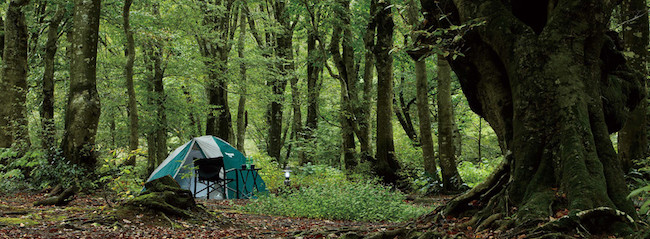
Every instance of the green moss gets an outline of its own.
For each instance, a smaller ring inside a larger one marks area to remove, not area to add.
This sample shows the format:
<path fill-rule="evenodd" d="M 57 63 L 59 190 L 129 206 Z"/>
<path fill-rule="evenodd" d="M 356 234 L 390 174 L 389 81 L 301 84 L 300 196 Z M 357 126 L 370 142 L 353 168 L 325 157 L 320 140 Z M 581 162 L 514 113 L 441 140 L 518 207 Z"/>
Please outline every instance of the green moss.
<path fill-rule="evenodd" d="M 16 218 L 0 217 L 0 224 L 9 225 L 18 225 L 23 224 L 26 226 L 31 226 L 36 225 L 39 223 L 37 221 L 27 218 Z"/>

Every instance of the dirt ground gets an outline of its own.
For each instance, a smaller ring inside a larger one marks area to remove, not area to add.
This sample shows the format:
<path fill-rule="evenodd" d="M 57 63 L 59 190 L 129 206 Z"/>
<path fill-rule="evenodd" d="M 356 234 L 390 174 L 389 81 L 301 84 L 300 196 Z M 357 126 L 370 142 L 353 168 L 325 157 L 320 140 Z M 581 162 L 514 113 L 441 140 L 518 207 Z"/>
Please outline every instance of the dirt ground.
<path fill-rule="evenodd" d="M 237 211 L 235 205 L 248 203 L 250 200 L 198 200 L 214 217 L 200 223 L 187 221 L 182 219 L 162 216 L 154 217 L 149 215 L 136 213 L 127 219 L 117 219 L 113 216 L 115 203 L 98 194 L 94 195 L 78 195 L 68 206 L 44 206 L 34 207 L 33 202 L 44 198 L 46 194 L 26 192 L 0 196 L 0 238 L 305 238 L 336 238 L 347 232 L 354 232 L 361 235 L 378 231 L 390 230 L 399 227 L 397 223 L 324 220 L 263 215 L 248 214 Z"/>

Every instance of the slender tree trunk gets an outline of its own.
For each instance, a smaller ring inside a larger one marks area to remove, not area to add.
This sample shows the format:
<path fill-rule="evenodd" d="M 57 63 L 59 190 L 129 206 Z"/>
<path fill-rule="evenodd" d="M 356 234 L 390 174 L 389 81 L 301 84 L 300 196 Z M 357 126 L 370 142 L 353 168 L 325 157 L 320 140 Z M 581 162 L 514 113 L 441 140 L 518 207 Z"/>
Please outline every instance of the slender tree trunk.
<path fill-rule="evenodd" d="M 439 159 L 443 185 L 443 190 L 452 192 L 458 191 L 463 183 L 456 166 L 456 155 L 454 139 L 454 125 L 453 112 L 451 98 L 451 79 L 449 63 L 440 55 L 438 55 L 438 90 L 437 99 L 439 114 L 438 120 L 439 132 L 438 140 L 439 150 Z"/>
<path fill-rule="evenodd" d="M 422 151 L 424 167 L 425 173 L 435 181 L 440 181 L 439 177 L 438 177 L 433 140 L 431 129 L 431 121 L 429 107 L 428 86 L 426 70 L 426 64 L 425 59 L 416 59 L 415 62 L 416 84 L 416 91 L 418 114 L 420 133 L 420 140 Z"/>
<path fill-rule="evenodd" d="M 394 23 L 392 17 L 392 8 L 389 0 L 377 2 L 378 11 L 377 16 L 377 41 L 374 50 L 376 62 L 376 67 L 378 79 L 377 90 L 377 129 L 376 158 L 375 171 L 382 178 L 385 183 L 392 184 L 396 184 L 400 177 L 397 174 L 401 167 L 395 157 L 393 136 L 392 121 L 393 111 L 392 107 L 393 95 L 393 61 L 392 56 L 388 53 L 392 50 L 393 44 L 393 39 Z"/>
<path fill-rule="evenodd" d="M 245 59 L 245 52 L 244 48 L 246 31 L 246 18 L 247 20 L 245 9 L 243 6 L 240 10 L 240 15 L 239 24 L 240 30 L 237 48 L 239 58 L 241 62 L 240 65 L 240 92 L 241 92 L 238 103 L 237 118 L 237 130 L 236 137 L 237 141 L 236 146 L 237 150 L 245 154 L 245 137 L 247 124 L 246 97 L 247 93 L 246 88 L 246 74 L 247 69 Z"/>
<path fill-rule="evenodd" d="M 283 146 L 282 128 L 283 116 L 283 97 L 287 83 L 287 79 L 294 70 L 292 47 L 293 37 L 293 28 L 288 20 L 289 16 L 286 7 L 286 3 L 282 0 L 274 1 L 274 16 L 276 21 L 280 27 L 280 32 L 275 35 L 276 47 L 276 55 L 279 59 L 276 67 L 280 77 L 274 77 L 269 81 L 269 85 L 272 89 L 273 96 L 268 114 L 269 122 L 269 136 L 267 153 L 281 164 L 284 165 L 285 163 L 281 156 L 281 150 Z"/>
<path fill-rule="evenodd" d="M 363 38 L 365 51 L 363 82 L 363 96 L 360 106 L 360 114 L 358 119 L 359 129 L 358 137 L 360 143 L 361 161 L 374 161 L 374 156 L 371 139 L 371 117 L 373 98 L 373 82 L 375 67 L 375 61 L 373 51 L 375 43 L 376 23 L 377 5 L 376 1 L 371 1 L 370 10 L 370 18 L 368 22 L 367 28 Z"/>
<path fill-rule="evenodd" d="M 129 148 L 130 152 L 128 157 L 124 164 L 127 165 L 135 166 L 136 162 L 136 154 L 133 152 L 138 149 L 139 129 L 139 124 L 137 106 L 136 95 L 134 87 L 133 73 L 133 69 L 135 58 L 135 45 L 133 33 L 130 26 L 130 10 L 133 0 L 125 0 L 122 14 L 123 18 L 123 28 L 126 38 L 126 44 L 125 55 L 127 59 L 126 62 L 124 72 L 126 80 L 126 84 L 128 99 L 127 110 L 129 121 L 129 128 L 130 132 L 129 137 Z"/>
<path fill-rule="evenodd" d="M 70 75 L 70 87 L 65 119 L 65 131 L 62 143 L 63 152 L 67 160 L 73 163 L 81 165 L 89 170 L 93 170 L 96 164 L 95 140 L 99 118 L 101 113 L 100 100 L 96 86 L 96 62 L 100 12 L 101 0 L 75 0 L 73 23 L 74 27 L 72 34 L 72 53 Z"/>
<path fill-rule="evenodd" d="M 48 28 L 47 41 L 45 46 L 44 67 L 43 80 L 42 84 L 43 102 L 40 110 L 42 125 L 42 146 L 47 155 L 51 155 L 55 146 L 55 137 L 56 133 L 54 125 L 54 92 L 55 80 L 54 76 L 55 68 L 54 66 L 56 53 L 58 48 L 57 44 L 59 37 L 59 26 L 65 14 L 65 9 L 63 6 L 59 6 L 55 14 L 50 21 Z"/>
<path fill-rule="evenodd" d="M 189 114 L 191 133 L 192 137 L 195 137 L 201 135 L 203 131 L 202 131 L 200 119 L 196 116 L 192 110 Z M 190 92 L 184 84 L 181 88 L 182 88 L 186 101 L 188 105 L 193 105 L 194 103 L 193 99 Z"/>
<path fill-rule="evenodd" d="M 426 175 L 430 177 L 435 181 L 440 181 L 437 171 L 437 167 L 435 157 L 435 153 L 431 128 L 431 119 L 429 107 L 429 97 L 428 95 L 429 89 L 426 68 L 426 58 L 424 57 L 414 58 L 415 65 L 416 85 L 416 104 L 418 112 L 419 127 L 420 133 L 420 143 L 422 150 L 424 170 Z M 419 13 L 418 3 L 413 0 L 409 0 L 408 15 L 408 24 L 417 27 L 418 23 Z M 415 34 L 411 34 L 411 41 L 415 41 L 419 35 Z"/>
<path fill-rule="evenodd" d="M 303 140 L 307 145 L 311 145 L 313 150 L 318 150 L 313 143 L 315 139 L 314 133 L 318 127 L 319 103 L 320 89 L 319 78 L 319 74 L 322 70 L 322 57 L 316 46 L 316 42 L 318 37 L 316 32 L 314 30 L 310 30 L 308 34 L 307 59 L 307 110 L 306 121 L 303 136 Z M 301 157 L 301 166 L 309 162 L 313 162 L 312 152 L 305 152 Z"/>
<path fill-rule="evenodd" d="M 147 123 L 150 127 L 147 133 L 148 156 L 147 165 L 148 175 L 167 157 L 167 123 L 165 101 L 166 103 L 166 96 L 164 88 L 163 45 L 161 41 L 157 39 L 148 39 L 144 48 L 146 57 L 145 62 L 148 73 L 148 81 L 146 85 L 148 93 L 148 101 L 150 110 Z M 154 3 L 152 9 L 154 16 L 159 17 L 160 15 L 158 3 Z"/>
<path fill-rule="evenodd" d="M 647 76 L 648 74 L 646 62 L 648 55 L 647 48 L 649 40 L 649 26 L 647 2 L 643 0 L 625 0 L 622 2 L 621 19 L 625 24 L 623 26 L 623 46 L 624 50 L 632 53 L 628 59 L 631 68 Z M 648 104 L 647 100 L 643 100 L 631 114 L 625 125 L 619 133 L 618 142 L 618 151 L 623 165 L 624 171 L 627 171 L 635 166 L 635 164 L 648 155 L 648 137 L 646 128 L 647 114 L 646 109 Z M 646 93 L 646 81 L 642 81 L 642 86 L 643 92 Z"/>
<path fill-rule="evenodd" d="M 4 17 L 0 16 L 0 57 L 4 57 L 5 35 L 5 28 Z"/>
<path fill-rule="evenodd" d="M 167 124 L 165 102 L 164 81 L 164 70 L 162 66 L 162 44 L 152 39 L 149 45 L 145 46 L 147 53 L 147 69 L 149 72 L 149 82 L 146 83 L 149 93 L 149 107 L 151 110 L 148 124 L 150 127 L 147 137 L 148 153 L 148 161 L 147 166 L 149 174 L 167 157 Z M 154 13 L 157 12 L 157 6 L 154 6 Z"/>
<path fill-rule="evenodd" d="M 23 9 L 29 2 L 29 0 L 15 0 L 10 1 L 6 12 L 6 19 L 4 27 L 4 44 L 2 78 L 0 81 L 0 88 L 4 91 L 0 96 L 1 103 L 0 112 L 0 148 L 16 147 L 19 152 L 24 152 L 29 146 L 29 138 L 25 106 L 27 90 L 27 72 L 28 68 L 27 61 L 27 40 L 28 36 Z"/>
<path fill-rule="evenodd" d="M 412 103 L 410 102 L 407 103 L 404 98 L 404 93 L 401 89 L 397 97 L 393 99 L 393 103 L 395 111 L 395 114 L 400 124 L 413 145 L 416 146 L 420 146 L 420 141 L 419 143 L 418 135 L 413 125 L 412 119 L 410 115 L 410 107 Z M 403 86 L 404 84 L 404 78 L 401 78 L 400 85 Z"/>

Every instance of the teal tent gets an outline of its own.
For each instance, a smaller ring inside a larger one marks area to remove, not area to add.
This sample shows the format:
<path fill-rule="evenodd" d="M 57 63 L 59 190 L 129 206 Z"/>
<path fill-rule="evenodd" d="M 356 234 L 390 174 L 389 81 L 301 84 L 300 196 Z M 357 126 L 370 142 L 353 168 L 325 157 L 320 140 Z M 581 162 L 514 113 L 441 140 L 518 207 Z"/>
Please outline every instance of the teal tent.
<path fill-rule="evenodd" d="M 194 161 L 199 159 L 208 158 L 216 158 L 223 157 L 224 167 L 220 174 L 228 179 L 234 179 L 227 184 L 226 195 L 223 195 L 223 189 L 215 190 L 210 192 L 209 198 L 214 199 L 224 199 L 245 198 L 251 195 L 246 192 L 251 192 L 256 189 L 262 192 L 266 191 L 265 184 L 258 174 L 254 174 L 249 170 L 240 170 L 242 165 L 246 163 L 245 156 L 229 144 L 218 137 L 210 136 L 200 136 L 192 139 L 172 152 L 153 172 L 146 182 L 168 175 L 175 179 L 180 184 L 182 188 L 187 189 L 195 193 L 195 189 L 200 193 L 195 196 L 198 198 L 205 198 L 207 196 L 207 190 L 202 190 L 207 186 L 195 180 L 196 175 Z"/>

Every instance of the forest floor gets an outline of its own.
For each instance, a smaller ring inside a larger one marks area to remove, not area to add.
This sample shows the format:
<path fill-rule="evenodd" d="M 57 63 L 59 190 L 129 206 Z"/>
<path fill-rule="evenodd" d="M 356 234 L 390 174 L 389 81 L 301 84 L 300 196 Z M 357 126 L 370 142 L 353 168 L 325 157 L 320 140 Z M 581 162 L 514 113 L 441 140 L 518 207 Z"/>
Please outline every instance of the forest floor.
<path fill-rule="evenodd" d="M 198 203 L 204 205 L 215 218 L 197 223 L 173 217 L 154 217 L 135 213 L 130 219 L 117 219 L 111 216 L 115 203 L 108 199 L 110 195 L 95 194 L 89 195 L 80 194 L 66 206 L 32 206 L 35 201 L 45 198 L 45 193 L 24 192 L 12 194 L 0 195 L 0 238 L 306 238 L 336 238 L 346 233 L 351 232 L 361 235 L 379 231 L 387 231 L 402 227 L 406 224 L 387 222 L 368 222 L 325 220 L 264 215 L 248 214 L 237 210 L 237 205 L 249 203 L 249 200 L 229 200 L 225 201 L 209 200 L 198 200 Z M 449 197 L 431 199 L 428 203 L 439 204 L 449 199 Z"/>

